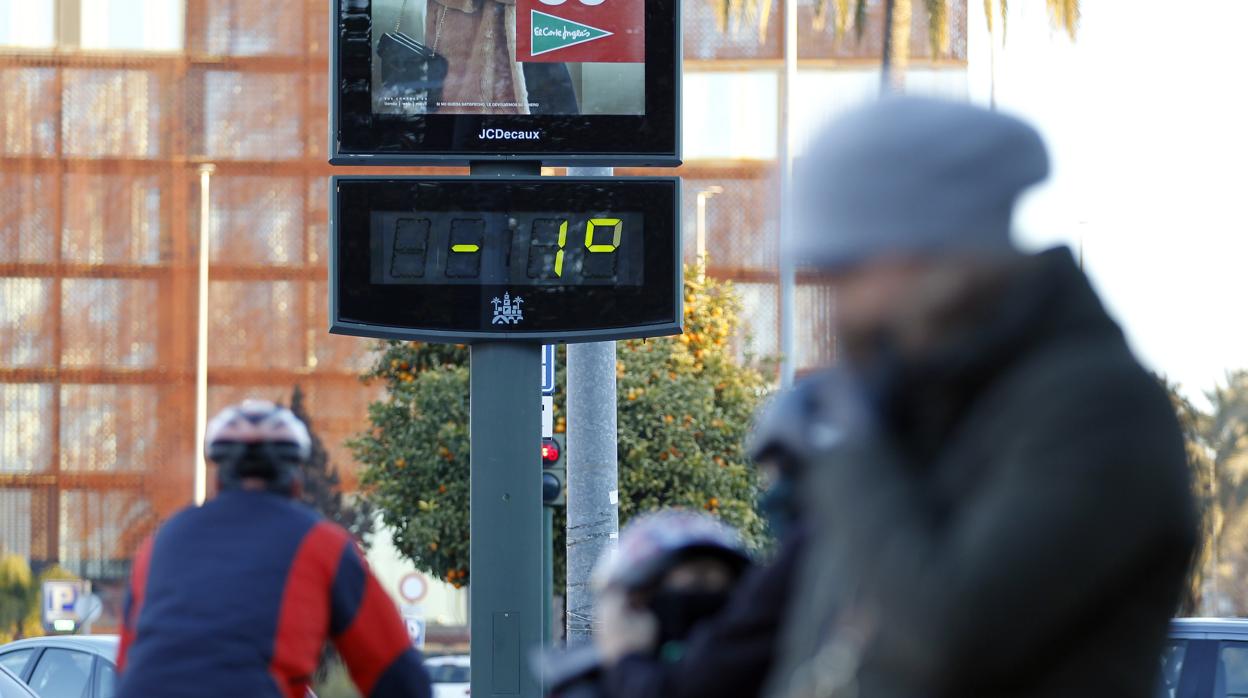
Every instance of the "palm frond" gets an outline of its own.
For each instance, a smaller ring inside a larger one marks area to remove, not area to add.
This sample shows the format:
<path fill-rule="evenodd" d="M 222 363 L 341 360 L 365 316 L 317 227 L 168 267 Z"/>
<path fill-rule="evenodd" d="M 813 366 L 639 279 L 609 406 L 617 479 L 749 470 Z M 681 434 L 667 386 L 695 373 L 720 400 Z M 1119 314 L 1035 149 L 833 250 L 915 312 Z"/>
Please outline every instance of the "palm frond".
<path fill-rule="evenodd" d="M 984 5 L 987 27 L 990 34 L 994 32 L 994 18 L 995 14 L 994 9 L 999 8 L 1001 20 L 1001 32 L 1002 42 L 1004 43 L 1007 34 L 1008 0 L 984 0 Z"/>
<path fill-rule="evenodd" d="M 854 14 L 853 25 L 855 29 L 856 39 L 861 40 L 867 24 L 867 0 L 855 0 L 856 4 L 854 10 Z"/>
<path fill-rule="evenodd" d="M 894 93 L 903 93 L 910 56 L 910 46 L 913 4 L 913 0 L 892 0 L 893 6 L 892 26 L 885 31 L 891 31 L 891 73 L 889 77 L 891 88 Z"/>
<path fill-rule="evenodd" d="M 759 43 L 765 45 L 772 7 L 772 0 L 754 0 L 756 19 L 759 35 Z"/>
<path fill-rule="evenodd" d="M 838 39 L 846 33 L 851 28 L 855 30 L 856 38 L 860 39 L 866 23 L 867 0 L 815 0 L 813 26 L 818 32 L 826 29 L 831 17 L 834 37 Z"/>
<path fill-rule="evenodd" d="M 1064 29 L 1073 42 L 1076 38 L 1081 14 L 1078 0 L 1047 0 L 1051 20 L 1055 27 Z"/>
<path fill-rule="evenodd" d="M 726 32 L 729 26 L 730 12 L 730 4 L 731 0 L 711 0 L 714 6 L 718 28 L 722 32 Z"/>
<path fill-rule="evenodd" d="M 932 57 L 947 55 L 950 49 L 950 37 L 949 14 L 947 0 L 925 0 L 928 17 L 928 31 Z"/>
<path fill-rule="evenodd" d="M 828 11 L 831 0 L 815 0 L 814 5 L 813 26 L 816 31 L 822 31 L 827 27 Z"/>

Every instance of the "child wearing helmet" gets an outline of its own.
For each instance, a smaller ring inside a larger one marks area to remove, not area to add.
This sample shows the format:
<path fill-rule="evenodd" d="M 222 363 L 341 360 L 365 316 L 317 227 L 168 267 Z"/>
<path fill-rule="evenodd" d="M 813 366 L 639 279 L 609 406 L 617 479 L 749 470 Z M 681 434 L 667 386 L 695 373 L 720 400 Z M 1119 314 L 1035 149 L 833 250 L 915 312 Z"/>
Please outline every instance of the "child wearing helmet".
<path fill-rule="evenodd" d="M 622 531 L 617 548 L 608 552 L 595 567 L 592 580 L 596 595 L 595 615 L 611 632 L 596 633 L 594 650 L 573 651 L 546 672 L 552 696 L 560 698 L 586 698 L 603 694 L 599 682 L 603 663 L 612 664 L 640 644 L 650 647 L 649 656 L 660 661 L 675 661 L 682 655 L 684 643 L 698 625 L 717 614 L 724 606 L 752 560 L 737 531 L 708 514 L 683 510 L 666 510 L 637 517 Z"/>
<path fill-rule="evenodd" d="M 607 596 L 599 617 L 604 630 L 597 637 L 607 646 L 598 685 L 606 698 L 695 698 L 727 696 L 752 696 L 760 694 L 777 656 L 781 626 L 788 612 L 791 585 L 797 573 L 797 564 L 806 547 L 806 527 L 801 494 L 811 454 L 835 446 L 843 437 L 843 425 L 854 423 L 858 417 L 852 407 L 835 400 L 841 376 L 828 371 L 810 376 L 778 396 L 758 413 L 745 449 L 759 469 L 765 486 L 758 502 L 778 542 L 776 554 L 765 564 L 752 567 L 732 589 L 732 597 L 719 612 L 703 620 L 675 652 L 645 653 L 637 649 L 652 647 L 649 625 L 656 624 L 657 612 L 640 612 L 617 595 Z"/>

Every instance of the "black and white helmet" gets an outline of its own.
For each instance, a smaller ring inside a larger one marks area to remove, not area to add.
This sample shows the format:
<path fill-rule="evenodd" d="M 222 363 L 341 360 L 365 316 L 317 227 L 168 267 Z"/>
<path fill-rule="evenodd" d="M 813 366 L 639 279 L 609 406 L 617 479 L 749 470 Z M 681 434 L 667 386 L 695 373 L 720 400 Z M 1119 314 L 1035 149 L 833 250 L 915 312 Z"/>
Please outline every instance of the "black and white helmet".
<path fill-rule="evenodd" d="M 738 573 L 751 563 L 751 557 L 738 531 L 710 514 L 681 509 L 669 509 L 642 515 L 629 522 L 619 536 L 618 546 L 608 550 L 593 570 L 592 581 L 597 589 L 616 588 L 639 590 L 657 583 L 666 571 L 690 557 L 706 555 L 721 559 Z"/>
<path fill-rule="evenodd" d="M 235 488 L 243 478 L 258 478 L 269 481 L 272 489 L 288 490 L 299 469 L 311 456 L 311 438 L 305 424 L 288 409 L 268 401 L 247 400 L 223 410 L 208 423 L 205 435 L 205 456 L 219 466 L 218 481 L 222 489 Z"/>

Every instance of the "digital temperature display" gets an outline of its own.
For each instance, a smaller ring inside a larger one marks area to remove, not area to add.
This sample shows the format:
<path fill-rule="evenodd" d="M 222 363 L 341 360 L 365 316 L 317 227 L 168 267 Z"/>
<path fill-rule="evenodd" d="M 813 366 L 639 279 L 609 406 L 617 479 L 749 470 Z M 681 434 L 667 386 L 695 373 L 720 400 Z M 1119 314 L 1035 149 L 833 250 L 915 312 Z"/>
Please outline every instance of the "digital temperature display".
<path fill-rule="evenodd" d="M 386 211 L 372 213 L 373 262 L 370 279 L 377 284 L 452 285 L 488 284 L 550 286 L 570 285 L 641 286 L 644 282 L 644 217 L 639 211 L 576 213 L 547 211 L 486 213 L 457 211 Z"/>
<path fill-rule="evenodd" d="M 331 332 L 350 335 L 440 342 L 505 341 L 577 342 L 679 334 L 683 318 L 681 269 L 680 186 L 678 178 L 341 176 L 332 178 L 330 286 Z"/>

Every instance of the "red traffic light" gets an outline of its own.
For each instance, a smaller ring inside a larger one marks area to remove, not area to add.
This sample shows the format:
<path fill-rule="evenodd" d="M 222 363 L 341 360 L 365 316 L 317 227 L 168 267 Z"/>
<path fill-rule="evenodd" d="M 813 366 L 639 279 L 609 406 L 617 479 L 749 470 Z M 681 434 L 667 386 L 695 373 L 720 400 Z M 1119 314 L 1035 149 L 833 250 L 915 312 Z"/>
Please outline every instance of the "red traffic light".
<path fill-rule="evenodd" d="M 541 450 L 543 463 L 557 463 L 560 457 L 560 451 L 558 443 L 554 440 L 550 438 L 545 438 L 542 442 Z"/>

